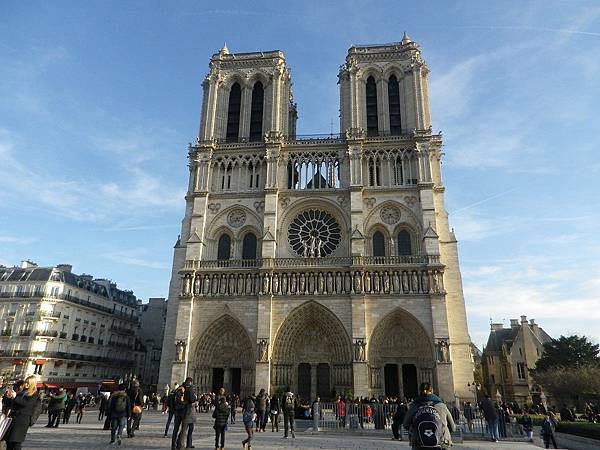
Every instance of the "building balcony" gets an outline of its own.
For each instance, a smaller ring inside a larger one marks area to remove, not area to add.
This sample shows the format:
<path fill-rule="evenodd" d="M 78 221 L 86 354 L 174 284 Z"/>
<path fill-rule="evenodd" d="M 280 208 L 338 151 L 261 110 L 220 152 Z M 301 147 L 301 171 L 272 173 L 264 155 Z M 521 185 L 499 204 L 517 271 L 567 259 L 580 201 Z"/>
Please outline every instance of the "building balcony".
<path fill-rule="evenodd" d="M 120 327 L 116 327 L 118 326 L 111 325 L 110 328 L 110 330 L 114 331 L 117 333 L 127 335 L 131 335 L 129 336 L 135 335 L 135 331 L 131 329 Z"/>
<path fill-rule="evenodd" d="M 47 320 L 56 320 L 60 318 L 61 316 L 61 312 L 57 311 L 56 312 L 52 311 L 52 312 L 42 310 L 40 313 L 41 318 Z"/>
<path fill-rule="evenodd" d="M 443 267 L 438 256 L 415 255 L 413 256 L 373 257 L 286 258 L 256 260 L 256 267 L 250 268 L 245 260 L 213 261 L 187 261 L 182 272 L 182 298 L 196 296 L 266 295 L 374 295 L 443 294 Z M 229 263 L 228 270 L 223 270 L 223 263 Z"/>
<path fill-rule="evenodd" d="M 58 337 L 58 331 L 47 330 L 45 331 L 37 331 L 35 334 L 36 337 L 51 337 L 55 338 Z"/>
<path fill-rule="evenodd" d="M 50 358 L 71 361 L 79 361 L 97 363 L 104 363 L 110 365 L 131 367 L 135 364 L 135 360 L 109 357 L 105 357 L 94 355 L 85 355 L 73 353 L 50 351 L 11 350 L 0 350 L 0 358 Z"/>
<path fill-rule="evenodd" d="M 0 336 L 4 337 L 8 337 L 12 335 L 12 331 L 10 330 L 3 330 L 0 332 Z"/>
<path fill-rule="evenodd" d="M 25 337 L 26 336 L 31 336 L 33 331 L 34 330 L 23 330 L 19 332 L 19 336 Z"/>
<path fill-rule="evenodd" d="M 405 256 L 368 256 L 334 257 L 304 258 L 299 257 L 291 258 L 244 259 L 234 260 L 187 260 L 184 264 L 184 270 L 214 269 L 218 271 L 223 268 L 240 269 L 273 269 L 293 267 L 301 268 L 322 267 L 342 267 L 365 266 L 405 266 L 440 265 L 440 258 L 436 255 L 407 255 Z"/>
<path fill-rule="evenodd" d="M 60 332 L 59 337 L 59 338 L 64 339 L 68 338 L 67 337 L 67 333 L 65 332 Z"/>

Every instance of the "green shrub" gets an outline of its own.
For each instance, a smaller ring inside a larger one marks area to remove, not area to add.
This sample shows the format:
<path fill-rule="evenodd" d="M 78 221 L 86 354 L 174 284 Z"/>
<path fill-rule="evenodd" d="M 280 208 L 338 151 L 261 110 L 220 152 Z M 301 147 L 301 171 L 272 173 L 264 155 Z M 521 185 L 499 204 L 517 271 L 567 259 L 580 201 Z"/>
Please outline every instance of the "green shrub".
<path fill-rule="evenodd" d="M 556 431 L 562 433 L 570 434 L 582 437 L 600 440 L 600 424 L 596 424 L 587 422 L 560 422 L 557 426 Z"/>

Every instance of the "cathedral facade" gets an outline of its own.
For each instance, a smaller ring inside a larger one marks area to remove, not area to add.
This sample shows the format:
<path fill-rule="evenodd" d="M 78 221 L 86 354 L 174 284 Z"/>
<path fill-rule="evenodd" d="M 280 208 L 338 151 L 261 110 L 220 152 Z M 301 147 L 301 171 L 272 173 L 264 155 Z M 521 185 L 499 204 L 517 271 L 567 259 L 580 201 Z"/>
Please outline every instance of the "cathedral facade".
<path fill-rule="evenodd" d="M 173 384 L 191 375 L 200 391 L 213 391 L 221 387 L 244 396 L 263 388 L 274 393 L 289 387 L 303 399 L 348 394 L 355 396 L 415 396 L 419 382 L 430 381 L 446 400 L 473 397 L 467 386 L 474 379 L 456 240 L 448 225 L 440 163 L 442 135 L 432 133 L 426 68 L 419 46 L 405 35 L 400 43 L 351 47 L 339 73 L 341 134 L 302 136 L 296 134 L 297 109 L 292 97 L 290 73 L 283 52 L 230 53 L 226 46 L 211 58 L 210 71 L 203 83 L 202 115 L 198 139 L 189 148 L 189 182 L 180 238 L 175 246 L 159 384 Z"/>

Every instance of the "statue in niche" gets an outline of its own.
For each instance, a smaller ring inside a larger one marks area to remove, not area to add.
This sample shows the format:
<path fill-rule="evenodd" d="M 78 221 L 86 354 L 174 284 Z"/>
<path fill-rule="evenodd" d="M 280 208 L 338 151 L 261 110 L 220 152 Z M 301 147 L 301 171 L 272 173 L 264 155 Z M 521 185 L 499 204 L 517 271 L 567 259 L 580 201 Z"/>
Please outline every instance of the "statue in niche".
<path fill-rule="evenodd" d="M 292 273 L 290 283 L 290 291 L 292 294 L 296 294 L 297 286 L 297 275 L 296 273 Z"/>
<path fill-rule="evenodd" d="M 390 277 L 387 271 L 385 271 L 383 275 L 383 289 L 386 294 L 389 293 L 390 293 Z"/>
<path fill-rule="evenodd" d="M 438 358 L 439 362 L 443 362 L 446 363 L 450 362 L 450 358 L 449 347 L 448 341 L 444 339 L 438 341 Z"/>
<path fill-rule="evenodd" d="M 277 295 L 279 292 L 279 276 L 278 274 L 274 274 L 273 276 L 272 283 L 272 290 L 274 295 Z"/>
<path fill-rule="evenodd" d="M 323 294 L 324 292 L 324 277 L 322 272 L 319 272 L 317 278 L 317 293 L 319 294 Z"/>
<path fill-rule="evenodd" d="M 266 362 L 268 359 L 268 350 L 269 344 L 267 340 L 268 339 L 262 339 L 258 342 L 257 347 L 257 360 L 260 362 Z"/>
<path fill-rule="evenodd" d="M 186 343 L 182 340 L 178 340 L 175 345 L 176 347 L 176 361 L 178 362 L 182 362 L 184 361 L 185 353 L 185 349 Z"/>
<path fill-rule="evenodd" d="M 411 291 L 414 293 L 418 293 L 419 289 L 419 285 L 418 280 L 417 273 L 416 271 L 412 271 L 412 282 Z"/>
<path fill-rule="evenodd" d="M 362 293 L 362 283 L 361 274 L 357 271 L 355 271 L 354 276 L 354 291 L 359 294 Z"/>
<path fill-rule="evenodd" d="M 300 294 L 304 294 L 306 289 L 306 278 L 304 273 L 302 273 L 300 274 L 299 287 L 299 292 Z"/>
<path fill-rule="evenodd" d="M 190 285 L 191 281 L 189 276 L 187 274 L 184 278 L 183 291 L 183 295 L 189 295 L 190 293 Z"/>
<path fill-rule="evenodd" d="M 358 339 L 355 341 L 354 348 L 354 357 L 355 361 L 365 361 L 366 359 L 366 343 L 364 339 Z"/>

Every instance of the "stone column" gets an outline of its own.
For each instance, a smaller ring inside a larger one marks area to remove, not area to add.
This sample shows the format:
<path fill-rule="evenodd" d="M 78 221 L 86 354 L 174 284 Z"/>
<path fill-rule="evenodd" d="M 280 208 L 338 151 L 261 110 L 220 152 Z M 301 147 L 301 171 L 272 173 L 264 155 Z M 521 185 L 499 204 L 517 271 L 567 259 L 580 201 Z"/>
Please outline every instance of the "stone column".
<path fill-rule="evenodd" d="M 317 370 L 318 364 L 311 363 L 311 393 L 310 404 L 312 404 L 312 401 L 316 398 L 317 394 Z"/>

